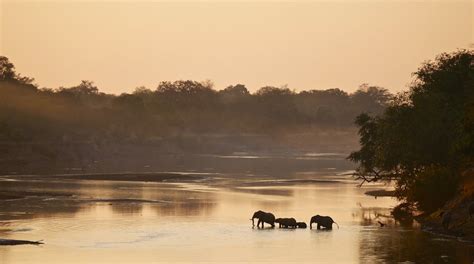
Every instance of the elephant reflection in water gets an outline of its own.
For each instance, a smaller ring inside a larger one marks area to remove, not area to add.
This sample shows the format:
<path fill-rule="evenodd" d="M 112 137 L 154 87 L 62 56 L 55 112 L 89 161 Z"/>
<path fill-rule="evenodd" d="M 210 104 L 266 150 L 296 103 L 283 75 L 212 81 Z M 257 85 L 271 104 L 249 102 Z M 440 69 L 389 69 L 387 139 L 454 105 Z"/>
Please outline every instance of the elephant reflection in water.
<path fill-rule="evenodd" d="M 262 228 L 264 227 L 264 223 L 270 224 L 273 229 L 275 226 L 275 217 L 272 213 L 266 212 L 260 210 L 256 212 L 255 212 L 250 220 L 252 220 L 252 224 L 253 228 L 255 226 L 254 221 L 255 218 L 259 219 L 258 220 L 257 227 L 260 227 L 260 223 Z"/>
<path fill-rule="evenodd" d="M 329 216 L 325 216 L 315 215 L 317 216 L 313 216 L 310 221 L 310 229 L 312 229 L 312 224 L 315 223 L 317 224 L 317 229 L 321 229 L 321 227 L 325 228 L 326 229 L 332 229 L 332 225 L 333 223 L 337 225 L 338 229 L 339 228 L 338 224 L 330 217 Z"/>

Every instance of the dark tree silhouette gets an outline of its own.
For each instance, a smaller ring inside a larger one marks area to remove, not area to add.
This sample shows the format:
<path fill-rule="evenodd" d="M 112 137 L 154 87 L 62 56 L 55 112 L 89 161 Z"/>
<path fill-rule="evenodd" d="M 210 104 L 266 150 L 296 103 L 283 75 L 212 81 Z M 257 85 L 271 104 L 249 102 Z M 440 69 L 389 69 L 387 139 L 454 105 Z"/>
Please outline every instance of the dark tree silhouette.
<path fill-rule="evenodd" d="M 23 77 L 19 74 L 16 73 L 14 64 L 10 62 L 8 58 L 3 56 L 0 56 L 0 81 L 13 81 L 25 84 L 31 84 L 34 80 L 33 78 Z"/>
<path fill-rule="evenodd" d="M 348 157 L 359 164 L 356 174 L 362 181 L 396 180 L 398 197 L 414 204 L 424 211 L 433 211 L 456 193 L 462 171 L 473 166 L 473 134 L 474 76 L 474 51 L 461 50 L 457 52 L 440 54 L 435 60 L 424 63 L 415 74 L 416 79 L 409 93 L 399 95 L 387 109 L 380 116 L 360 115 L 355 122 L 359 126 L 361 149 Z M 377 95 L 376 98 L 386 98 L 385 94 Z"/>

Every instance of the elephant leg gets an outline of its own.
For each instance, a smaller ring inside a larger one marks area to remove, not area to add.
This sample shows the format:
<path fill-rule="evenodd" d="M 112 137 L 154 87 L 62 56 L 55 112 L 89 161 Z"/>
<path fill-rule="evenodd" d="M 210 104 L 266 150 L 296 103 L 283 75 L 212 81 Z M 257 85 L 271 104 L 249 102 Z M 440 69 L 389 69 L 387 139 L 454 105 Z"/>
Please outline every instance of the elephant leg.
<path fill-rule="evenodd" d="M 317 228 L 318 230 L 321 229 L 321 226 L 318 222 L 317 224 Z"/>
<path fill-rule="evenodd" d="M 312 229 L 312 222 L 310 222 L 310 229 Z"/>
<path fill-rule="evenodd" d="M 263 222 L 259 219 L 257 225 L 258 229 L 259 228 L 261 223 Z"/>

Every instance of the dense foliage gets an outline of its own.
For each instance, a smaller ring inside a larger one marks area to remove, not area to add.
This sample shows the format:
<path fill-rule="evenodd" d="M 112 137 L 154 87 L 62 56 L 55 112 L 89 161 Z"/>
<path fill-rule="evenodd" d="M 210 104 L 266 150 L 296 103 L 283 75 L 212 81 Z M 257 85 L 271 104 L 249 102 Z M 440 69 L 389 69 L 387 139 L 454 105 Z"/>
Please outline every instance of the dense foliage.
<path fill-rule="evenodd" d="M 349 158 L 359 164 L 356 174 L 363 182 L 386 181 L 395 180 L 399 198 L 415 205 L 420 209 L 427 212 L 435 210 L 455 194 L 458 189 L 462 172 L 473 166 L 474 156 L 474 51 L 461 50 L 450 54 L 446 53 L 440 55 L 433 61 L 426 62 L 414 73 L 415 79 L 409 92 L 398 95 L 382 115 L 363 114 L 357 117 L 356 123 L 359 127 L 361 149 L 351 154 Z"/>

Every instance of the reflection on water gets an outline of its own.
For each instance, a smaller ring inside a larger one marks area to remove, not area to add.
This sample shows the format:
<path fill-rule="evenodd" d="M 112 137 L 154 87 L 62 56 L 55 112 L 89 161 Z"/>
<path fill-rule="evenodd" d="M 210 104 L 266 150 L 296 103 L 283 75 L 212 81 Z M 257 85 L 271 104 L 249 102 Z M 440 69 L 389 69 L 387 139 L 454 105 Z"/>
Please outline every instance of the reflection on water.
<path fill-rule="evenodd" d="M 336 170 L 330 174 L 319 171 L 295 172 L 277 180 L 265 175 L 240 177 L 230 174 L 209 177 L 204 181 L 181 183 L 123 182 L 63 179 L 45 180 L 40 177 L 16 177 L 17 181 L 0 181 L 0 192 L 23 193 L 24 199 L 4 201 L 0 204 L 0 238 L 43 240 L 47 243 L 41 246 L 0 247 L 0 263 L 120 263 L 193 262 L 199 261 L 210 262 L 263 262 L 267 261 L 345 263 L 393 263 L 411 261 L 419 263 L 471 263 L 474 257 L 474 248 L 470 245 L 424 233 L 416 227 L 401 226 L 390 217 L 390 210 L 396 203 L 395 199 L 384 197 L 374 198 L 364 195 L 365 191 L 384 187 L 375 185 L 358 188 L 352 179 Z M 272 212 L 278 217 L 294 217 L 299 221 L 308 222 L 311 216 L 317 214 L 332 216 L 340 224 L 340 229 L 325 231 L 302 229 L 293 230 L 252 228 L 249 218 L 258 209 Z"/>

